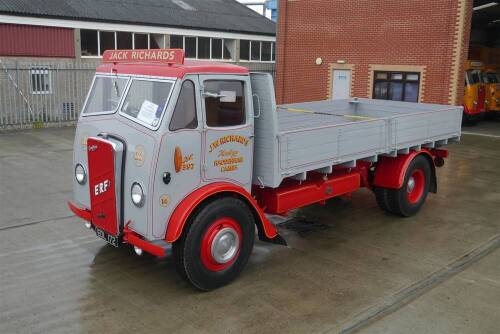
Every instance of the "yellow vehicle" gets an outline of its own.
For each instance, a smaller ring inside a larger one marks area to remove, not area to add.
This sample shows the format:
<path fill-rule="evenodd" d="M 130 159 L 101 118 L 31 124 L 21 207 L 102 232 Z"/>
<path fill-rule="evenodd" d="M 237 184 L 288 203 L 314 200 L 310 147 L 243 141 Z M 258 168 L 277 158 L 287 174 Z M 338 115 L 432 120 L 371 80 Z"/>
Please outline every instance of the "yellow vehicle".
<path fill-rule="evenodd" d="M 486 67 L 483 73 L 483 82 L 485 85 L 486 91 L 485 95 L 486 103 L 486 112 L 490 113 L 491 112 L 495 112 L 500 111 L 500 76 L 497 71 L 494 67 Z"/>
<path fill-rule="evenodd" d="M 468 60 L 466 64 L 465 71 L 465 84 L 463 105 L 464 109 L 464 116 L 463 118 L 465 122 L 477 122 L 485 111 L 485 86 L 483 82 L 483 74 L 484 66 L 482 62 L 478 61 L 472 61 Z"/>

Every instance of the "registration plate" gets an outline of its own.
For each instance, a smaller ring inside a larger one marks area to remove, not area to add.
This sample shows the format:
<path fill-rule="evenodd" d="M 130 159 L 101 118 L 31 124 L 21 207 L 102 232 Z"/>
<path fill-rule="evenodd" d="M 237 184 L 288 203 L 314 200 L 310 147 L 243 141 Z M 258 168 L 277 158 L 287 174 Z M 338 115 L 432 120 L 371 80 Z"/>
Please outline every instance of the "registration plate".
<path fill-rule="evenodd" d="M 119 247 L 119 238 L 115 236 L 109 234 L 101 229 L 96 227 L 95 230 L 96 235 L 100 238 L 104 240 L 115 247 Z"/>

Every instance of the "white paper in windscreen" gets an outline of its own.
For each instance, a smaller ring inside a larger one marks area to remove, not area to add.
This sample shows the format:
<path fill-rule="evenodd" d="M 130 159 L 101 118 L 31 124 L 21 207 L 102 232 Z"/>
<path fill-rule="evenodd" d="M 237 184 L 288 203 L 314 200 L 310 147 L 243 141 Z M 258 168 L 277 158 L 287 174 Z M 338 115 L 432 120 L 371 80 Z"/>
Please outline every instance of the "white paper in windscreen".
<path fill-rule="evenodd" d="M 158 107 L 158 105 L 150 101 L 146 100 L 145 100 L 142 105 L 140 110 L 137 116 L 137 119 L 148 124 L 152 125 L 154 121 L 156 118 L 156 114 Z"/>

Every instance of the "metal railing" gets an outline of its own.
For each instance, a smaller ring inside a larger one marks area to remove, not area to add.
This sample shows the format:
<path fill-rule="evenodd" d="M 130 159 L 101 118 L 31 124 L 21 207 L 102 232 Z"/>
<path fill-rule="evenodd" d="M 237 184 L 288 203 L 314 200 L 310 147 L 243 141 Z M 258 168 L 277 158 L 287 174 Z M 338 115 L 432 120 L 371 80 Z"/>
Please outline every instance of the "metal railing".
<path fill-rule="evenodd" d="M 20 65 L 16 62 L 9 62 L 0 59 L 0 129 L 34 127 L 41 127 L 73 122 L 77 120 L 95 71 L 95 66 L 90 64 L 74 63 L 32 63 L 28 65 Z"/>

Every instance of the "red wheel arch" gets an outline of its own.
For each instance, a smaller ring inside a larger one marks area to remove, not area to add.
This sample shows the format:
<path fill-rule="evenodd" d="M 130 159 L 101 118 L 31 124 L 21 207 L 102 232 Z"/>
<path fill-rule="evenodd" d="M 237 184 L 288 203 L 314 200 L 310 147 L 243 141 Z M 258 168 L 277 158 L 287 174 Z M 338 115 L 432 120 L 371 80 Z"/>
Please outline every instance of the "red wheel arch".
<path fill-rule="evenodd" d="M 399 155 L 395 158 L 389 157 L 381 157 L 377 164 L 373 181 L 372 186 L 393 189 L 400 189 L 403 185 L 406 171 L 411 161 L 418 155 L 424 155 L 429 161 L 431 168 L 431 183 L 430 192 L 436 192 L 437 190 L 436 174 L 433 155 L 428 150 L 423 150 L 419 151 L 413 151 L 406 155 Z"/>
<path fill-rule="evenodd" d="M 172 243 L 178 240 L 182 233 L 187 220 L 188 220 L 194 209 L 204 201 L 216 195 L 224 194 L 237 196 L 245 201 L 249 206 L 253 210 L 259 232 L 259 236 L 271 240 L 279 236 L 276 227 L 270 223 L 253 197 L 243 188 L 234 184 L 223 182 L 218 182 L 207 185 L 196 190 L 189 195 L 177 206 L 168 222 L 167 229 L 165 236 L 165 242 Z"/>

